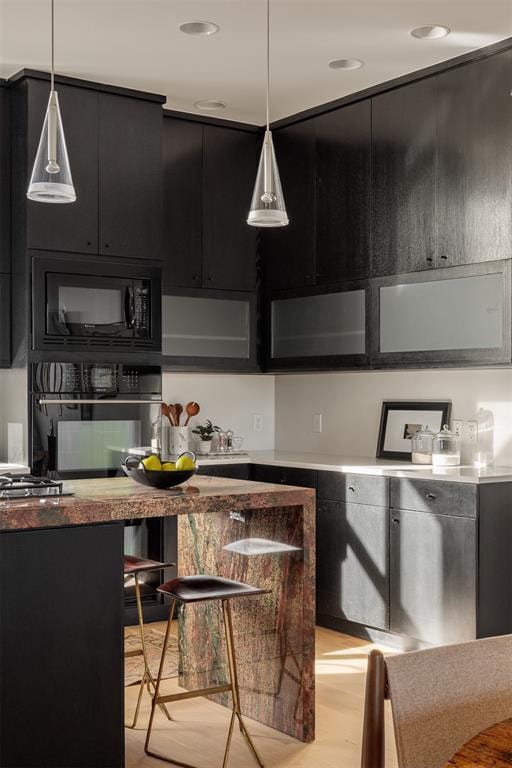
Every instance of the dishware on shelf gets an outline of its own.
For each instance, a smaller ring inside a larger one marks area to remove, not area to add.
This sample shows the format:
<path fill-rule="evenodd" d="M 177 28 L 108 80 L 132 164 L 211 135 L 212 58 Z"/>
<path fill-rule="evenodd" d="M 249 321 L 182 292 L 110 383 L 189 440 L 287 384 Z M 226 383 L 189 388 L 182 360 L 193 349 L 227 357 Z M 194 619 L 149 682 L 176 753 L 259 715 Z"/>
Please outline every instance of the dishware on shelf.
<path fill-rule="evenodd" d="M 186 410 L 187 418 L 185 422 L 185 426 L 187 426 L 191 418 L 198 415 L 200 411 L 200 407 L 198 403 L 192 401 L 192 402 L 187 403 L 185 410 Z"/>
<path fill-rule="evenodd" d="M 432 458 L 432 464 L 437 467 L 443 467 L 456 466 L 460 465 L 460 439 L 458 435 L 450 431 L 449 426 L 445 424 L 440 432 L 434 438 Z"/>
<path fill-rule="evenodd" d="M 411 439 L 412 447 L 411 455 L 412 463 L 417 464 L 432 464 L 432 456 L 435 434 L 429 430 L 428 425 L 422 425 L 421 429 L 417 432 L 413 434 Z"/>
<path fill-rule="evenodd" d="M 155 470 L 147 469 L 141 465 L 141 461 L 139 457 L 131 455 L 124 460 L 121 466 L 125 474 L 137 483 L 150 487 L 161 489 L 167 489 L 182 484 L 192 477 L 197 471 L 197 467 L 185 470 Z M 195 464 L 195 455 L 188 451 L 184 454 L 190 455 Z"/>
<path fill-rule="evenodd" d="M 222 454 L 227 452 L 228 448 L 228 436 L 226 432 L 222 430 L 220 430 L 217 435 L 217 452 Z"/>
<path fill-rule="evenodd" d="M 232 450 L 237 453 L 241 451 L 243 446 L 244 441 L 244 437 L 234 436 L 232 439 Z"/>

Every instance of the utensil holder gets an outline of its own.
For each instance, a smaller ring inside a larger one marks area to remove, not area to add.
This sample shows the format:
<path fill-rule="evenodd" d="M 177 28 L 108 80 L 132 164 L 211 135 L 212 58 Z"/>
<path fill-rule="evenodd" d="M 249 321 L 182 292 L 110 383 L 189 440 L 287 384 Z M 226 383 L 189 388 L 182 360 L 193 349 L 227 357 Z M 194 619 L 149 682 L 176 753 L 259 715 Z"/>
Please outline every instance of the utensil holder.
<path fill-rule="evenodd" d="M 168 429 L 168 452 L 170 456 L 177 456 L 182 453 L 190 450 L 191 444 L 191 432 L 189 427 L 179 426 L 181 427 L 174 427 L 170 426 Z"/>

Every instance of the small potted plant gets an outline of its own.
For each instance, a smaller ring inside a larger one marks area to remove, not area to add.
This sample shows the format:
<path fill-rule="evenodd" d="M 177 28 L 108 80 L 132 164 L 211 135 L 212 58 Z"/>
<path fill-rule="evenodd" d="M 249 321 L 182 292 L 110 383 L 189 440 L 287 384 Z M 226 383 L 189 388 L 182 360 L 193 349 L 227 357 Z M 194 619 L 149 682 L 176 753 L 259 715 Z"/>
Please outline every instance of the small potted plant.
<path fill-rule="evenodd" d="M 204 425 L 197 425 L 192 429 L 192 433 L 199 436 L 199 441 L 197 451 L 199 454 L 206 455 L 211 451 L 212 440 L 216 433 L 220 431 L 219 427 L 212 424 L 211 420 L 208 419 Z"/>

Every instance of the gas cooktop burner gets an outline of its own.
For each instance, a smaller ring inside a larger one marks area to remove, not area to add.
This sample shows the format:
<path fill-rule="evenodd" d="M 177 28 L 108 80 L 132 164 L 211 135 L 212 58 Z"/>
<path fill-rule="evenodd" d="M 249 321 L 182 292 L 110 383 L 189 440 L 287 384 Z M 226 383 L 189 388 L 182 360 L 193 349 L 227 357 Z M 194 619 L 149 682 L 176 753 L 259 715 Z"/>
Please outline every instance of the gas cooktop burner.
<path fill-rule="evenodd" d="M 63 482 L 29 475 L 18 475 L 7 473 L 0 476 L 0 498 L 21 498 L 47 496 L 67 496 L 72 494 L 63 492 Z"/>

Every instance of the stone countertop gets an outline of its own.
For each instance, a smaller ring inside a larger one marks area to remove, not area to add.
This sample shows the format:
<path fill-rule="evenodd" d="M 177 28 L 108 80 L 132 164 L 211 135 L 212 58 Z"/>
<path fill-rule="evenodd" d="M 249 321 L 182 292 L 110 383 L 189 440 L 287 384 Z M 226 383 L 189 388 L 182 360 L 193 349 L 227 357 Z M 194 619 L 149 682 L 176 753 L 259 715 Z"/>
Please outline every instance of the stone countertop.
<path fill-rule="evenodd" d="M 314 490 L 304 488 L 196 475 L 179 487 L 163 490 L 154 489 L 138 484 L 129 478 L 108 478 L 66 481 L 63 491 L 75 494 L 71 496 L 0 500 L 0 530 L 25 530 L 37 528 L 89 524 L 150 517 L 161 517 L 182 514 L 264 509 L 314 504 Z"/>
<path fill-rule="evenodd" d="M 220 458 L 210 459 L 206 457 L 198 459 L 199 466 L 204 466 L 247 463 L 300 468 L 347 473 L 377 475 L 413 479 L 460 482 L 478 484 L 487 483 L 512 482 L 512 467 L 499 467 L 475 468 L 471 466 L 445 467 L 441 468 L 428 465 L 415 465 L 410 462 L 381 460 L 369 457 L 329 454 L 268 450 L 266 451 L 249 451 L 249 455 L 245 457 Z"/>

